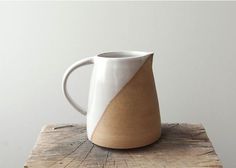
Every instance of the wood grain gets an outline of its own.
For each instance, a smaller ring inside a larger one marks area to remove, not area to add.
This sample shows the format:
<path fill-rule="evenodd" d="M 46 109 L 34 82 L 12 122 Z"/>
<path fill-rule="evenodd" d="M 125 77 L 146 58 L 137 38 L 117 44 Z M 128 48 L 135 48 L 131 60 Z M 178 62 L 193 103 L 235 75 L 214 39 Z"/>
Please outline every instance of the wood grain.
<path fill-rule="evenodd" d="M 205 168 L 207 167 L 212 168 L 221 168 L 223 167 L 220 162 L 218 157 L 215 152 L 213 147 L 207 136 L 206 132 L 202 125 L 194 124 L 162 124 L 162 136 L 158 141 L 148 146 L 134 149 L 118 150 L 104 148 L 94 145 L 87 139 L 85 126 L 73 124 L 69 125 L 48 125 L 43 128 L 33 149 L 28 159 L 25 164 L 24 168 L 70 168 L 85 167 L 96 168 L 94 167 L 109 168 L 117 167 L 124 168 L 166 168 L 164 167 L 173 168 Z"/>

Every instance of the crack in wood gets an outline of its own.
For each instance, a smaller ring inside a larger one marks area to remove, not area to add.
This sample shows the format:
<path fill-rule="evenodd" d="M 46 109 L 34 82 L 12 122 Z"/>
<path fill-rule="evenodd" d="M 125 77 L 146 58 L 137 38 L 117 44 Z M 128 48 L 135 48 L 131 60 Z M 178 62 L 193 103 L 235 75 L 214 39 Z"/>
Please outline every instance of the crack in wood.
<path fill-rule="evenodd" d="M 102 167 L 104 168 L 106 166 L 107 162 L 110 152 L 111 151 L 107 151 L 107 156 L 106 154 L 105 162 Z"/>
<path fill-rule="evenodd" d="M 61 159 L 57 161 L 53 164 L 50 166 L 49 167 L 49 168 L 57 164 L 58 162 L 61 162 L 70 155 L 72 155 L 75 151 L 76 153 L 77 149 L 79 149 L 80 146 L 86 142 L 87 141 L 84 141 L 82 142 L 74 149 L 69 153 L 66 155 Z M 62 163 L 60 163 L 60 164 L 61 164 Z"/>
<path fill-rule="evenodd" d="M 70 127 L 75 127 L 72 125 L 66 125 L 62 126 L 58 126 L 53 128 L 54 130 L 59 129 Z"/>
<path fill-rule="evenodd" d="M 213 151 L 215 150 L 210 150 L 210 151 L 199 154 L 198 155 L 198 156 L 207 155 L 215 152 Z"/>
<path fill-rule="evenodd" d="M 195 134 L 190 135 L 193 137 L 196 137 L 207 132 L 204 131 L 201 131 Z"/>
<path fill-rule="evenodd" d="M 200 164 L 212 162 L 213 161 L 213 162 L 216 161 L 220 161 L 218 159 L 214 159 L 214 160 L 208 160 L 200 161 L 196 162 L 196 164 Z"/>
<path fill-rule="evenodd" d="M 171 124 L 168 128 L 169 129 L 171 129 L 180 125 L 179 123 L 175 124 Z"/>
<path fill-rule="evenodd" d="M 126 158 L 124 161 L 126 165 L 127 168 L 129 168 L 128 164 L 126 160 Z"/>
<path fill-rule="evenodd" d="M 92 144 L 92 146 L 89 151 L 88 151 L 83 159 L 78 166 L 79 168 L 82 164 L 86 159 L 94 147 L 94 144 Z M 75 157 L 72 161 L 67 164 L 64 168 L 68 167 L 70 163 L 74 161 Z"/>

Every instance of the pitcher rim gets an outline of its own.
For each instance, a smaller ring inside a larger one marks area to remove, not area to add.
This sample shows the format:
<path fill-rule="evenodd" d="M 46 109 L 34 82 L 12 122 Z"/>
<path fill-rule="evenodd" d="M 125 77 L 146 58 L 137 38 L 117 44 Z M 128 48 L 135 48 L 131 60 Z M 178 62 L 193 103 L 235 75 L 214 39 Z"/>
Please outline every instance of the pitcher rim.
<path fill-rule="evenodd" d="M 154 53 L 154 52 L 138 51 L 111 51 L 107 52 L 104 52 L 95 56 L 98 58 L 109 59 L 131 59 L 143 57 L 153 55 Z M 111 56 L 113 55 L 119 55 L 117 56 Z"/>

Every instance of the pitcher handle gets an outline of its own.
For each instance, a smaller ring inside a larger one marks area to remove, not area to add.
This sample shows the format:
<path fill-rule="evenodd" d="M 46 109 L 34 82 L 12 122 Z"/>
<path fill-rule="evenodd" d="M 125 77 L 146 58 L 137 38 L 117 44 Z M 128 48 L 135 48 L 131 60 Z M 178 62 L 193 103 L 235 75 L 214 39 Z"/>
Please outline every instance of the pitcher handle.
<path fill-rule="evenodd" d="M 75 102 L 69 94 L 67 88 L 67 83 L 69 75 L 76 69 L 82 66 L 92 64 L 94 63 L 94 57 L 89 57 L 87 58 L 86 58 L 76 62 L 69 67 L 66 71 L 63 78 L 62 83 L 62 89 L 64 94 L 66 98 L 72 106 L 82 114 L 85 115 L 87 114 L 86 110 L 85 110 L 79 105 Z"/>

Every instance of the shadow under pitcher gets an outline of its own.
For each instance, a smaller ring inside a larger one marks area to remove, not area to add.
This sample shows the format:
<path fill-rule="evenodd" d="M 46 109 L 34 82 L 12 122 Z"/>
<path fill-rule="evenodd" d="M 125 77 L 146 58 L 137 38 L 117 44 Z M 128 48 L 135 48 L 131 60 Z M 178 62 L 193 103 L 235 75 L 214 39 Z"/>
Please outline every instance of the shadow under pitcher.
<path fill-rule="evenodd" d="M 109 52 L 100 54 L 93 57 L 89 57 L 79 61 L 70 66 L 64 74 L 62 86 L 64 95 L 73 107 L 82 114 L 87 116 L 87 135 L 89 140 L 93 143 L 100 146 L 109 148 L 122 149 L 135 148 L 148 145 L 159 139 L 161 134 L 161 123 L 158 100 L 152 68 L 153 54 L 152 52 L 129 51 L 123 52 Z M 88 105 L 88 109 L 87 111 L 77 104 L 68 93 L 67 86 L 67 82 L 69 75 L 76 69 L 87 64 L 94 64 L 90 85 Z"/>

